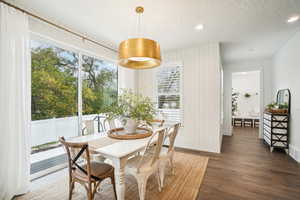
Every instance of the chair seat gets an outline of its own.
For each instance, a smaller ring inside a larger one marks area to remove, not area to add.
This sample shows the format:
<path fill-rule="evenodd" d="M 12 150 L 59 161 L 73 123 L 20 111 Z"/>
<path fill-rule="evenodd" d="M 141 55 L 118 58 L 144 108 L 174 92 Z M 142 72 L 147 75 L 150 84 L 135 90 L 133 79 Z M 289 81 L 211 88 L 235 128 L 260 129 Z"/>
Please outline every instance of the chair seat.
<path fill-rule="evenodd" d="M 129 159 L 127 162 L 126 167 L 126 171 L 136 173 L 140 160 L 143 156 L 141 155 L 137 155 L 139 156 L 134 156 L 134 157 Z M 146 154 L 144 157 L 144 158 L 139 170 L 141 171 L 139 172 L 149 171 L 153 170 L 153 165 L 151 165 L 152 158 L 150 154 Z"/>
<path fill-rule="evenodd" d="M 90 164 L 91 168 L 91 175 L 92 175 L 101 179 L 103 177 L 107 177 L 106 174 L 111 172 L 113 169 L 114 168 L 110 165 L 105 163 L 96 162 L 92 161 Z M 78 169 L 75 170 L 74 174 L 78 179 L 86 181 L 88 178 L 87 174 Z M 84 170 L 87 170 L 87 165 L 85 164 L 81 166 Z"/>

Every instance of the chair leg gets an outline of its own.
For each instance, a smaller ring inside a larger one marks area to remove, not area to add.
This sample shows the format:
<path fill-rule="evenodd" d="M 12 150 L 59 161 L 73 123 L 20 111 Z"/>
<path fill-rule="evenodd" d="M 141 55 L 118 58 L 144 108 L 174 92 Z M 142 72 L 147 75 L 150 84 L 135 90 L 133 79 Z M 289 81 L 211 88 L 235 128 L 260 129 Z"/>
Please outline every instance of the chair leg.
<path fill-rule="evenodd" d="M 89 183 L 88 182 L 87 193 L 88 200 L 93 200 L 93 190 L 92 185 L 93 184 Z"/>
<path fill-rule="evenodd" d="M 72 180 L 69 185 L 69 200 L 72 200 L 72 195 L 74 187 L 74 183 L 75 184 Z"/>
<path fill-rule="evenodd" d="M 98 188 L 101 188 L 99 186 L 101 182 L 102 181 L 97 181 L 99 182 L 94 182 L 93 185 L 92 198 L 94 199 L 95 198 L 95 194 L 97 193 Z"/>
<path fill-rule="evenodd" d="M 93 200 L 93 196 L 92 191 L 89 190 L 88 193 L 87 197 L 88 195 L 88 200 Z"/>
<path fill-rule="evenodd" d="M 148 177 L 144 176 L 139 176 L 135 177 L 137 178 L 138 187 L 140 200 L 144 200 L 145 198 L 146 190 L 146 186 Z"/>
<path fill-rule="evenodd" d="M 162 184 L 160 174 L 160 170 L 158 170 L 156 174 L 157 184 L 158 182 L 158 189 L 160 193 L 162 189 Z"/>
<path fill-rule="evenodd" d="M 165 172 L 166 164 L 168 164 L 164 161 L 160 163 L 159 167 L 159 171 L 160 185 L 162 189 L 164 185 Z"/>
<path fill-rule="evenodd" d="M 175 175 L 174 158 L 173 160 L 174 155 L 173 152 L 172 154 L 169 158 L 169 162 L 171 167 L 171 171 L 172 175 Z"/>
<path fill-rule="evenodd" d="M 114 192 L 115 198 L 117 200 L 116 187 L 115 180 L 114 173 L 113 171 L 111 178 L 110 176 L 111 180 L 111 184 L 112 182 Z"/>

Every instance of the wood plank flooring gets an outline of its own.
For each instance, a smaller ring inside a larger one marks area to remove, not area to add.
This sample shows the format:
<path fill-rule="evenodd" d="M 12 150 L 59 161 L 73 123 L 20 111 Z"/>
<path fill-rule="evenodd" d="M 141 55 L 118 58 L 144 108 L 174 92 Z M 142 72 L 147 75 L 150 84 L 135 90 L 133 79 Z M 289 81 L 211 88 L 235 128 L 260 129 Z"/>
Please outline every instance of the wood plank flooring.
<path fill-rule="evenodd" d="M 295 161 L 284 153 L 279 151 L 270 152 L 268 148 L 262 141 L 258 139 L 258 129 L 248 128 L 234 128 L 233 136 L 223 136 L 222 154 L 202 153 L 199 154 L 210 157 L 206 174 L 202 185 L 198 194 L 197 200 L 248 200 L 252 199 L 259 200 L 300 200 L 300 165 Z"/>

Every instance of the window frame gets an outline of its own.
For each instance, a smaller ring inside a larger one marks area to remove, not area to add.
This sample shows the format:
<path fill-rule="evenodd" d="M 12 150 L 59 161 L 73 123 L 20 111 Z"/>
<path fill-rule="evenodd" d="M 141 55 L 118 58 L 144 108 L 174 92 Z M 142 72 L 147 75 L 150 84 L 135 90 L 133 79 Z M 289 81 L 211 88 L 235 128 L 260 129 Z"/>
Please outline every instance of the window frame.
<path fill-rule="evenodd" d="M 183 86 L 184 80 L 184 66 L 183 62 L 178 62 L 168 62 L 161 65 L 161 67 L 159 67 L 155 73 L 155 86 L 154 88 L 155 100 L 157 103 L 157 108 L 159 112 L 163 112 L 163 110 L 179 110 L 180 116 L 180 121 L 179 121 L 182 125 L 183 127 L 184 121 L 184 103 L 183 105 L 184 99 L 184 84 Z M 158 89 L 158 85 L 159 77 L 158 75 L 161 69 L 164 68 L 172 68 L 174 67 L 179 67 L 179 74 L 180 72 L 179 81 L 179 93 L 159 93 Z M 179 103 L 179 109 L 160 109 L 159 106 L 159 97 L 160 95 L 164 95 L 168 96 L 173 95 L 179 95 L 180 100 Z"/>

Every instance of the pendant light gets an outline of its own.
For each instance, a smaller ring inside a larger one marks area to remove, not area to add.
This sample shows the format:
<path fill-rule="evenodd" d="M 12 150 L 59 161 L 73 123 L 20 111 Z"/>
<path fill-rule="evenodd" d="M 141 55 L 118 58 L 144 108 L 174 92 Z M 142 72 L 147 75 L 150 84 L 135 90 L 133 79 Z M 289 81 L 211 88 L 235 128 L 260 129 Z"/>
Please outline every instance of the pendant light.
<path fill-rule="evenodd" d="M 147 69 L 156 67 L 160 65 L 161 61 L 160 49 L 160 45 L 155 41 L 150 39 L 143 38 L 137 37 L 139 38 L 131 38 L 127 40 L 121 42 L 119 46 L 119 65 L 120 65 L 127 68 L 136 69 Z M 138 28 L 140 31 L 140 19 L 141 15 L 144 11 L 144 8 L 139 6 L 140 7 L 136 7 L 136 14 L 137 12 L 139 18 L 138 22 Z"/>

